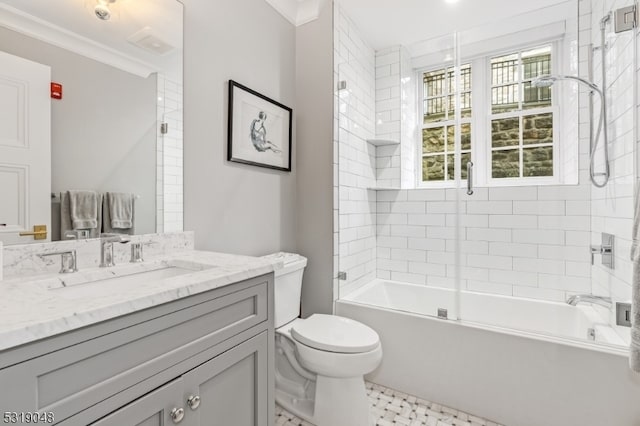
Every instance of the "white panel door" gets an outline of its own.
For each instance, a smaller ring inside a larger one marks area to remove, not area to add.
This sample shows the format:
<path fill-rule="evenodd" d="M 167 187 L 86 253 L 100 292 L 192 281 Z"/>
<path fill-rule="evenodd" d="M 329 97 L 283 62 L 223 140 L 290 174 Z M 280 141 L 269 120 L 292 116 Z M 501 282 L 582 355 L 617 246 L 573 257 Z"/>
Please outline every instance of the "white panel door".
<path fill-rule="evenodd" d="M 18 236 L 21 231 L 32 231 L 34 225 L 46 225 L 50 231 L 51 211 L 50 189 L 51 185 L 51 165 L 50 128 L 51 122 L 50 86 L 51 76 L 50 67 L 0 51 L 0 241 L 5 244 L 28 243 L 36 241 L 32 236 Z M 48 232 L 46 241 L 51 240 Z"/>

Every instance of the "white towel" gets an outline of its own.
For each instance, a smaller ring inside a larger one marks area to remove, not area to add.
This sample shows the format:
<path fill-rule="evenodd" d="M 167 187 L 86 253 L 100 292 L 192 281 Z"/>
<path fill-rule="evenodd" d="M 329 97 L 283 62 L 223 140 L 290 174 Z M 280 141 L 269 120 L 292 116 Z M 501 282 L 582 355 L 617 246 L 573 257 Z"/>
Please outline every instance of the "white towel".
<path fill-rule="evenodd" d="M 631 251 L 631 257 L 633 268 L 631 323 L 631 336 L 629 365 L 632 370 L 640 373 L 640 250 L 638 249 L 640 245 L 640 185 L 637 185 L 636 192 L 634 218 Z"/>
<path fill-rule="evenodd" d="M 129 229 L 133 228 L 133 217 L 134 203 L 135 195 L 128 193 L 115 193 L 109 192 L 107 195 L 109 207 L 110 219 L 111 227 L 115 229 Z"/>
<path fill-rule="evenodd" d="M 71 217 L 70 196 L 68 192 L 60 192 L 60 233 L 59 238 L 63 240 L 68 231 L 74 230 Z M 98 198 L 97 227 L 90 229 L 90 238 L 95 238 L 99 237 L 102 230 L 102 224 L 103 210 L 102 206 L 103 202 L 103 194 L 99 193 Z"/>
<path fill-rule="evenodd" d="M 98 227 L 98 194 L 94 191 L 84 191 L 73 190 L 69 191 L 70 215 L 73 229 L 94 229 Z"/>

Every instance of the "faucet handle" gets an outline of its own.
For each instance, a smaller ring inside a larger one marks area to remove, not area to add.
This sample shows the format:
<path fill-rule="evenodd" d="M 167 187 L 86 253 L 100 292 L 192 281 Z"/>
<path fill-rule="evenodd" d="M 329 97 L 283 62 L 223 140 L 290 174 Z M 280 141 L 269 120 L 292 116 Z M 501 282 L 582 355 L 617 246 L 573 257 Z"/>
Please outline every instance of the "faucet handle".
<path fill-rule="evenodd" d="M 591 245 L 590 247 L 591 265 L 594 265 L 595 263 L 595 254 L 601 254 L 602 252 L 602 246 Z"/>
<path fill-rule="evenodd" d="M 131 246 L 131 255 L 130 262 L 133 263 L 139 263 L 144 261 L 143 256 L 143 244 L 141 243 L 132 243 Z"/>
<path fill-rule="evenodd" d="M 62 251 L 58 252 L 46 253 L 38 255 L 39 257 L 43 258 L 51 256 L 60 255 L 61 257 L 61 268 L 59 273 L 73 273 L 78 271 L 77 264 L 77 259 L 76 250 L 70 250 L 68 251 Z"/>

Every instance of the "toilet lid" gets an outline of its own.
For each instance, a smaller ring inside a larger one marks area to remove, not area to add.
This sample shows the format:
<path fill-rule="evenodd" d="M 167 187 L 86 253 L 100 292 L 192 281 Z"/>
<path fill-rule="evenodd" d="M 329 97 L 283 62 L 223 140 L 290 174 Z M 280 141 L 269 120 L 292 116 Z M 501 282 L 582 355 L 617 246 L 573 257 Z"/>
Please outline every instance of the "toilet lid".
<path fill-rule="evenodd" d="M 291 329 L 291 334 L 294 339 L 303 344 L 319 350 L 341 353 L 359 353 L 371 351 L 377 347 L 379 343 L 379 336 L 373 329 L 359 322 L 347 318 L 331 315 L 315 314 L 304 320 L 294 323 Z"/>

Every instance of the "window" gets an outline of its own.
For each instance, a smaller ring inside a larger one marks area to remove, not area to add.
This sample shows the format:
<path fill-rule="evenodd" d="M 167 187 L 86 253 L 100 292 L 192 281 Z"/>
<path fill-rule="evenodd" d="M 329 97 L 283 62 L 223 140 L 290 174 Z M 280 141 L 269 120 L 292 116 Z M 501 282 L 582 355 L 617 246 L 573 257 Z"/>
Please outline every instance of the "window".
<path fill-rule="evenodd" d="M 450 181 L 454 179 L 454 155 L 455 127 L 454 114 L 456 90 L 454 70 L 449 68 L 423 73 L 423 116 L 422 139 L 422 182 Z M 465 65 L 461 67 L 460 79 L 461 87 L 460 95 L 461 101 L 461 158 L 464 165 L 471 159 L 471 65 Z M 466 179 L 466 167 L 462 173 L 462 177 Z"/>
<path fill-rule="evenodd" d="M 537 88 L 532 85 L 532 80 L 540 75 L 551 74 L 551 46 L 545 47 L 519 52 L 505 56 L 495 57 L 490 60 L 491 72 L 491 177 L 495 179 L 532 177 L 549 177 L 554 175 L 553 158 L 553 117 L 551 87 Z"/>
<path fill-rule="evenodd" d="M 554 134 L 556 112 L 551 87 L 533 87 L 532 80 L 539 76 L 552 73 L 552 44 L 499 55 L 480 58 L 461 66 L 460 73 L 461 130 L 460 171 L 462 179 L 466 179 L 466 163 L 473 160 L 476 173 L 481 183 L 501 185 L 510 183 L 527 184 L 553 180 L 557 175 L 554 158 L 556 154 Z M 422 117 L 421 182 L 429 187 L 439 181 L 441 185 L 454 180 L 455 136 L 456 129 L 454 113 L 456 91 L 454 68 L 421 71 L 422 86 L 421 113 Z M 472 70 L 478 70 L 476 78 L 472 80 Z"/>

